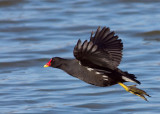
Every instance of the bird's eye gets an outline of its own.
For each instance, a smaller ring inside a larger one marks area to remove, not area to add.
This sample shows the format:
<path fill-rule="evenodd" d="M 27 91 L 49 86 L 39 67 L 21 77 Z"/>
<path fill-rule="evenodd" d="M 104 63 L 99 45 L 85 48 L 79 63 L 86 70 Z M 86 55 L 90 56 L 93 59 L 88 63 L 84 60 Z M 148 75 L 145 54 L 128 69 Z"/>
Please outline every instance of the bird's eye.
<path fill-rule="evenodd" d="M 55 61 L 55 58 L 52 58 L 52 61 Z"/>
<path fill-rule="evenodd" d="M 55 60 L 55 58 L 52 58 L 51 62 L 53 63 Z"/>

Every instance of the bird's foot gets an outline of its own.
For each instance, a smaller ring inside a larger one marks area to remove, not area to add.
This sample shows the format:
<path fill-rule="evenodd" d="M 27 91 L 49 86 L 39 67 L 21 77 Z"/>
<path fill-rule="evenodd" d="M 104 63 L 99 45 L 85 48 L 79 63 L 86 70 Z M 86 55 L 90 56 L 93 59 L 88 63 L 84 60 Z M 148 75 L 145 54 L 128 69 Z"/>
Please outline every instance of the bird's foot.
<path fill-rule="evenodd" d="M 149 97 L 152 97 L 145 92 L 145 91 L 140 89 L 135 86 L 137 85 L 130 85 L 132 86 L 128 86 L 128 92 L 129 92 L 138 96 L 147 101 L 148 101 L 145 97 L 145 95 Z"/>
<path fill-rule="evenodd" d="M 152 97 L 149 95 L 144 91 L 136 87 L 136 85 L 126 86 L 125 84 L 121 83 L 118 84 L 120 85 L 127 91 L 138 96 L 147 101 L 148 101 L 145 97 L 145 95 L 149 97 Z"/>

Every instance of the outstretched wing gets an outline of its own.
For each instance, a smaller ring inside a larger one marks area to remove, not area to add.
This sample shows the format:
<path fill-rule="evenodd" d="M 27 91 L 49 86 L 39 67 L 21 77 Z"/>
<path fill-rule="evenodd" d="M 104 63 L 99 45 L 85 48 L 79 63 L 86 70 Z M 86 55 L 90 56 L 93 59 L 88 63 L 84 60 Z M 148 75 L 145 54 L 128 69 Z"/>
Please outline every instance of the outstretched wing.
<path fill-rule="evenodd" d="M 80 61 L 82 65 L 91 67 L 92 68 L 98 66 L 111 69 L 115 69 L 115 66 L 112 64 L 111 59 L 108 53 L 104 53 L 104 51 L 99 50 L 98 46 L 92 43 L 94 42 L 90 41 L 88 42 L 87 40 L 83 42 L 83 43 L 82 45 L 81 40 L 78 40 L 77 44 L 74 49 L 74 55 L 76 58 L 76 59 Z"/>
<path fill-rule="evenodd" d="M 115 35 L 114 31 L 110 31 L 110 29 L 105 27 L 101 30 L 101 29 L 99 26 L 94 36 L 93 35 L 93 31 L 91 34 L 90 41 L 94 42 L 92 43 L 96 45 L 97 45 L 99 49 L 103 50 L 104 52 L 109 54 L 109 55 L 112 59 L 113 64 L 116 66 L 118 66 L 120 63 L 122 58 L 122 54 L 123 46 L 121 39 L 120 38 L 119 40 L 117 35 Z"/>
<path fill-rule="evenodd" d="M 122 45 L 121 40 L 117 40 L 118 36 L 114 36 L 114 32 L 110 32 L 109 28 L 104 27 L 101 31 L 100 27 L 99 27 L 94 37 L 92 36 L 93 34 L 92 32 L 91 37 L 89 43 L 87 40 L 83 42 L 83 45 L 79 39 L 77 43 L 77 44 L 74 49 L 74 55 L 76 58 L 76 59 L 80 61 L 83 65 L 92 67 L 92 68 L 96 66 L 98 67 L 102 67 L 110 69 L 116 69 L 118 65 L 120 62 L 122 55 L 121 50 L 122 52 Z"/>

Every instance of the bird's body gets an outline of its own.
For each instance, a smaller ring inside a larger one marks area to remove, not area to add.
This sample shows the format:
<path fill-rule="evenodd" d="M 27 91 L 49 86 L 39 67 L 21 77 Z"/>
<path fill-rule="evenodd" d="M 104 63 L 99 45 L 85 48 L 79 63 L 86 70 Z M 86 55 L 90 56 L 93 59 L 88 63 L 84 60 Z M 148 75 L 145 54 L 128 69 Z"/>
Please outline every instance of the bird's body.
<path fill-rule="evenodd" d="M 127 80 L 131 82 L 135 82 L 139 83 L 139 81 L 135 80 L 135 76 L 131 74 L 126 73 L 128 72 L 123 72 L 119 69 L 118 68 L 114 70 L 110 69 L 108 69 L 101 67 L 98 68 L 94 67 L 91 68 L 87 66 L 83 66 L 78 60 L 74 59 L 65 59 L 57 57 L 53 59 L 55 59 L 61 62 L 58 63 L 62 63 L 60 65 L 56 67 L 64 71 L 70 75 L 86 82 L 87 83 L 94 85 L 103 87 L 108 86 L 110 86 L 118 83 L 119 82 L 126 82 Z"/>
<path fill-rule="evenodd" d="M 78 40 L 73 52 L 75 57 L 75 59 L 66 59 L 58 57 L 55 57 L 50 60 L 45 66 L 46 67 L 50 66 L 56 68 L 62 69 L 63 70 L 70 75 L 71 75 L 82 80 L 87 83 L 94 85 L 103 87 L 108 86 L 110 86 L 118 83 L 128 91 L 134 94 L 136 92 L 132 91 L 133 87 L 131 87 L 131 89 L 123 84 L 123 82 L 134 82 L 140 84 L 140 83 L 133 74 L 129 74 L 128 72 L 124 72 L 119 69 L 118 66 L 120 63 L 122 56 L 123 45 L 121 41 L 121 39 L 118 39 L 118 35 L 117 37 L 114 32 L 110 31 L 110 29 L 105 27 L 101 30 L 99 26 L 94 36 L 93 35 L 93 31 L 91 34 L 90 41 L 85 40 L 82 44 L 81 41 L 82 40 Z"/>

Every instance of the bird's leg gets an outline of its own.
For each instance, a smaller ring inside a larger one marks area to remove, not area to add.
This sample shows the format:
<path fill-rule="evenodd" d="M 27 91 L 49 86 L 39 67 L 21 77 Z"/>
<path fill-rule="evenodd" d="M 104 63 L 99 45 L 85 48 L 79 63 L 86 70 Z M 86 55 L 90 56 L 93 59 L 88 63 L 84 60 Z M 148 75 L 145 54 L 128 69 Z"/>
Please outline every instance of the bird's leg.
<path fill-rule="evenodd" d="M 152 97 L 150 96 L 144 91 L 138 88 L 136 88 L 136 85 L 128 86 L 127 86 L 124 84 L 120 82 L 118 84 L 120 85 L 127 91 L 138 96 L 147 101 L 147 100 L 144 95 L 149 96 L 147 97 Z"/>

